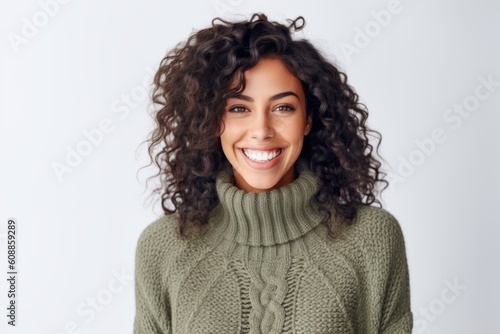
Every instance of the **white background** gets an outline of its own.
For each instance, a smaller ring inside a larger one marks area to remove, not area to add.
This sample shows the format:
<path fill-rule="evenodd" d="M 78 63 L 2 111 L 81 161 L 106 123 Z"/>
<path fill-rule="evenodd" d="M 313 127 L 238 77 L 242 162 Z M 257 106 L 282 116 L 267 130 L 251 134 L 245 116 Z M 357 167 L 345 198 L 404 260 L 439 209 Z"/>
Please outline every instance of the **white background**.
<path fill-rule="evenodd" d="M 145 179 L 155 171 L 151 169 L 138 170 L 149 162 L 145 145 L 140 146 L 153 126 L 144 89 L 166 51 L 188 37 L 192 30 L 206 27 L 215 16 L 246 17 L 259 10 L 279 22 L 302 15 L 306 20 L 305 30 L 296 35 L 310 40 L 344 71 L 370 111 L 369 125 L 383 134 L 381 153 L 392 169 L 393 186 L 383 193 L 383 206 L 399 220 L 405 236 L 410 274 L 415 333 L 499 333 L 500 295 L 497 285 L 500 280 L 499 258 L 500 152 L 498 147 L 500 91 L 500 5 L 492 1 L 344 1 L 265 1 L 261 0 L 157 1 L 72 1 L 54 6 L 55 0 L 1 2 L 0 9 L 1 118 L 0 267 L 6 276 L 6 220 L 13 216 L 18 222 L 18 292 L 17 327 L 7 326 L 7 280 L 0 280 L 1 333 L 132 333 L 134 312 L 133 270 L 135 246 L 140 232 L 162 212 L 157 202 L 148 205 Z M 66 165 L 71 151 L 80 148 L 88 154 L 58 177 L 53 165 Z M 84 133 L 107 123 L 108 133 L 89 147 Z M 488 90 L 479 78 L 496 82 Z M 453 111 L 454 105 L 464 108 L 463 116 Z M 390 18 L 379 14 L 392 9 Z M 431 143 L 432 133 L 441 133 Z"/>

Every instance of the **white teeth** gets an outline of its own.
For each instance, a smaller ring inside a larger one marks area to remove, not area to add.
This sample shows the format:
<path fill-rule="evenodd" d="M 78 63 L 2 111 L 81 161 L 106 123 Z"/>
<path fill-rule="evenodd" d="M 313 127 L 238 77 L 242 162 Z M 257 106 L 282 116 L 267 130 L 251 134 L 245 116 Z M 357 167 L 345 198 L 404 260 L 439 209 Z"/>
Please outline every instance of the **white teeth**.
<path fill-rule="evenodd" d="M 275 158 L 279 155 L 280 155 L 282 150 L 278 148 L 278 150 L 270 152 L 266 151 L 267 152 L 257 151 L 247 151 L 243 150 L 243 153 L 249 158 L 254 161 L 261 162 L 266 162 L 271 160 Z"/>

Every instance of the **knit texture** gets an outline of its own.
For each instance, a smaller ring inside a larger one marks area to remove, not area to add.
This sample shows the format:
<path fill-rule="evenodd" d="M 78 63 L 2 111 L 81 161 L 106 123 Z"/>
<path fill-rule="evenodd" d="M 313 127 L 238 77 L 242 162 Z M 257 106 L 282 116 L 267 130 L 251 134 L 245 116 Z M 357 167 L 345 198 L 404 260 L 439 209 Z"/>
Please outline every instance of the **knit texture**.
<path fill-rule="evenodd" d="M 171 333 L 175 334 L 220 333 L 357 333 L 368 334 L 375 333 L 394 334 L 411 333 L 413 318 L 410 308 L 409 276 L 403 235 L 398 221 L 386 210 L 370 206 L 362 206 L 358 209 L 355 223 L 344 229 L 336 239 L 330 240 L 312 198 L 318 188 L 316 176 L 305 167 L 301 167 L 299 177 L 292 183 L 278 189 L 262 193 L 246 193 L 231 184 L 231 174 L 223 171 L 216 181 L 219 204 L 211 213 L 208 227 L 201 237 L 191 240 L 180 240 L 176 234 L 176 215 L 165 216 L 154 221 L 142 232 L 137 245 L 135 274 L 136 308 L 134 334 Z"/>

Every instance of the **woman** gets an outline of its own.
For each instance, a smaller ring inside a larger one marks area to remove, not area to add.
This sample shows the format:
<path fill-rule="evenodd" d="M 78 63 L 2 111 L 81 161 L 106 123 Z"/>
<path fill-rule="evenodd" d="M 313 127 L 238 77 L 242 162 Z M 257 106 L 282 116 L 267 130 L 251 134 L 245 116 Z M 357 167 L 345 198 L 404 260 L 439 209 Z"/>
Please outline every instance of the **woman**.
<path fill-rule="evenodd" d="M 152 158 L 156 147 L 162 148 L 153 159 L 160 169 L 162 205 L 166 215 L 149 225 L 139 237 L 136 258 L 136 302 L 134 333 L 410 333 L 413 321 L 410 305 L 409 280 L 403 235 L 396 218 L 377 205 L 377 186 L 386 182 L 367 135 L 379 133 L 365 126 L 368 114 L 345 77 L 306 40 L 292 40 L 291 29 L 300 30 L 305 22 L 300 16 L 288 26 L 268 21 L 265 15 L 255 13 L 249 21 L 231 22 L 215 19 L 210 28 L 198 31 L 164 58 L 155 77 L 154 102 L 160 107 L 155 117 L 157 125 L 150 138 L 149 154 Z"/>

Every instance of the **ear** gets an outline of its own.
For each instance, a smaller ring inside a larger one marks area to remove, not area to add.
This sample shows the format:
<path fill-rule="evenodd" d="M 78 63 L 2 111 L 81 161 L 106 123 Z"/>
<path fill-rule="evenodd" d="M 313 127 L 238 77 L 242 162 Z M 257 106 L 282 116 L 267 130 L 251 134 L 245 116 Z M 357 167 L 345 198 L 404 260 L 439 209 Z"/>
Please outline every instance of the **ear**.
<path fill-rule="evenodd" d="M 312 128 L 312 117 L 310 116 L 308 116 L 306 120 L 305 132 L 304 136 L 308 135 L 310 132 Z"/>

